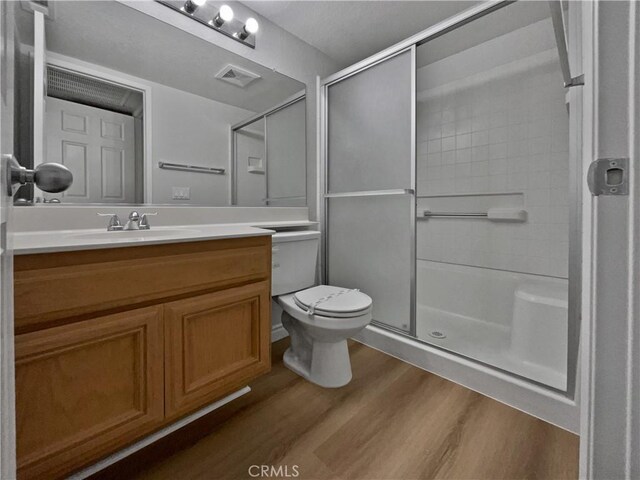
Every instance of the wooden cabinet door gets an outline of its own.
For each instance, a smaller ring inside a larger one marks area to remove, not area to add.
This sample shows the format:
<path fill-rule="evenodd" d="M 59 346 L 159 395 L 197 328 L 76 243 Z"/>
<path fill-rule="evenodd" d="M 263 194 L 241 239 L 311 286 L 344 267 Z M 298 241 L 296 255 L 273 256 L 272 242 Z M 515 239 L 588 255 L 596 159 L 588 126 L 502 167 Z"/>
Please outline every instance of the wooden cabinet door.
<path fill-rule="evenodd" d="M 88 464 L 160 426 L 164 418 L 163 373 L 163 339 L 162 306 L 155 306 L 92 319 L 68 325 L 16 336 L 16 397 L 18 466 L 20 478 L 55 478 Z"/>
<path fill-rule="evenodd" d="M 246 385 L 249 381 L 270 369 L 270 286 L 268 280 L 165 304 L 165 410 L 167 418 L 175 418 L 190 412 Z"/>

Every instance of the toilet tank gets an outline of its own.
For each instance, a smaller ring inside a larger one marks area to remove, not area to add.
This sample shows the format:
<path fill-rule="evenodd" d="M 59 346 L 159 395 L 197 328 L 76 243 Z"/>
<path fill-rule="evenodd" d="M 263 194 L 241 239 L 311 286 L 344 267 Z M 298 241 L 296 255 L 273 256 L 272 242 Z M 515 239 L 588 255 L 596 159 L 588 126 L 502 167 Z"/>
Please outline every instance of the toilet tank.
<path fill-rule="evenodd" d="M 280 295 L 304 289 L 315 285 L 317 259 L 320 236 L 320 231 L 303 230 L 305 231 L 296 231 L 278 232 L 272 236 L 272 296 Z"/>

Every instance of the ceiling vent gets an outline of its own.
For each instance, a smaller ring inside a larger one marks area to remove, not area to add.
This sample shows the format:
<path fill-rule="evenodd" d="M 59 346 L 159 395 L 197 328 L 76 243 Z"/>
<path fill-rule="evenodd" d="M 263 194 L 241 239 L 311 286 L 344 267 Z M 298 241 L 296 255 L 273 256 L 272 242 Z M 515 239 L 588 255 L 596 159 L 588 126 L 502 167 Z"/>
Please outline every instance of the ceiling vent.
<path fill-rule="evenodd" d="M 244 69 L 231 65 L 226 65 L 215 77 L 221 80 L 243 88 L 261 77 L 259 75 Z"/>

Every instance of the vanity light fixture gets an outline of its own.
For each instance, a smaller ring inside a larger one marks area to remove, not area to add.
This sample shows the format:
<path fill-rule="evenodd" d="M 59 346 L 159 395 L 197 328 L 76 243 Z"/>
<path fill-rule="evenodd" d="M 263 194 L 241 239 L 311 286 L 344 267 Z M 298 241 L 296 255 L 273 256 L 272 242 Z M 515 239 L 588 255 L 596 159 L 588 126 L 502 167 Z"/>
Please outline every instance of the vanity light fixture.
<path fill-rule="evenodd" d="M 214 26 L 220 28 L 225 22 L 229 22 L 234 18 L 234 14 L 232 8 L 226 4 L 222 5 L 215 18 L 211 22 Z"/>
<path fill-rule="evenodd" d="M 182 8 L 185 12 L 189 14 L 193 14 L 197 9 L 205 4 L 207 0 L 187 0 Z"/>
<path fill-rule="evenodd" d="M 259 29 L 259 25 L 256 19 L 250 16 L 247 20 L 241 31 L 236 34 L 240 40 L 245 40 L 251 35 L 256 33 Z"/>
<path fill-rule="evenodd" d="M 255 48 L 256 42 L 256 38 L 255 34 L 259 28 L 258 21 L 252 17 L 245 19 L 237 19 L 235 13 L 228 3 L 224 4 L 215 0 L 154 0 L 157 2 L 201 24 L 251 48 Z"/>

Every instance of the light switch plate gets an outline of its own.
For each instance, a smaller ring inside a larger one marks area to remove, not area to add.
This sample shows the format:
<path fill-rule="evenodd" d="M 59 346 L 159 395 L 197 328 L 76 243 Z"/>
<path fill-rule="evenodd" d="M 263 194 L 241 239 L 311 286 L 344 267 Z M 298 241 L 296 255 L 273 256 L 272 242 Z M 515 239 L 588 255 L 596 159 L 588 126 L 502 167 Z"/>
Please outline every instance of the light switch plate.
<path fill-rule="evenodd" d="M 176 186 L 172 187 L 172 198 L 175 200 L 189 200 L 190 198 L 190 187 L 174 187 Z"/>

